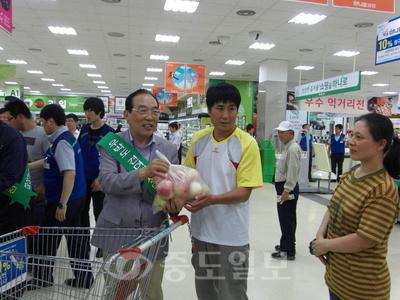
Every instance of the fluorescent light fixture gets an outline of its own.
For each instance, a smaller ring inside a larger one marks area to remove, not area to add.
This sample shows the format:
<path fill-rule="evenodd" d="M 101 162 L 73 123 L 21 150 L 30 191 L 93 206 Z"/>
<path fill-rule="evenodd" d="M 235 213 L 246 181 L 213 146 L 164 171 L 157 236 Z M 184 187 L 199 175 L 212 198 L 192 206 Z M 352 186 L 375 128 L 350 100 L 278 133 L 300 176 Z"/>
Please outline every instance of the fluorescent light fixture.
<path fill-rule="evenodd" d="M 150 59 L 157 60 L 168 60 L 169 58 L 169 56 L 163 55 L 152 55 L 151 54 Z"/>
<path fill-rule="evenodd" d="M 41 78 L 41 80 L 46 81 L 55 81 L 55 79 L 51 78 Z"/>
<path fill-rule="evenodd" d="M 107 89 L 110 87 L 106 86 L 98 86 L 99 89 Z"/>
<path fill-rule="evenodd" d="M 387 91 L 389 92 L 383 92 L 383 94 L 392 95 L 398 94 L 398 92 L 393 92 Z"/>
<path fill-rule="evenodd" d="M 102 93 L 111 93 L 111 91 L 109 90 L 101 90 Z"/>
<path fill-rule="evenodd" d="M 61 84 L 52 84 L 52 86 L 62 87 L 65 85 Z"/>
<path fill-rule="evenodd" d="M 300 70 L 306 70 L 304 71 L 310 70 L 316 68 L 313 66 L 298 66 L 293 69 Z"/>
<path fill-rule="evenodd" d="M 163 70 L 164 69 L 158 68 L 147 68 L 147 72 L 162 72 Z"/>
<path fill-rule="evenodd" d="M 145 80 L 158 80 L 158 78 L 156 77 L 144 77 Z"/>
<path fill-rule="evenodd" d="M 54 34 L 58 34 L 73 35 L 77 35 L 77 34 L 74 28 L 68 27 L 62 27 L 52 26 L 48 26 L 48 29 Z"/>
<path fill-rule="evenodd" d="M 225 64 L 236 65 L 242 65 L 246 62 L 245 61 L 235 60 L 227 60 L 229 61 L 225 62 Z"/>
<path fill-rule="evenodd" d="M 27 70 L 28 73 L 33 74 L 43 74 L 43 72 L 42 71 L 34 70 Z"/>
<path fill-rule="evenodd" d="M 30 89 L 30 87 L 22 87 L 25 89 Z"/>
<path fill-rule="evenodd" d="M 28 63 L 22 60 L 7 60 L 9 63 L 14 64 L 26 64 Z"/>
<path fill-rule="evenodd" d="M 190 1 L 172 0 L 166 0 L 164 8 L 164 10 L 169 11 L 177 11 L 181 12 L 194 13 L 196 10 L 199 4 L 199 2 L 195 1 Z"/>
<path fill-rule="evenodd" d="M 93 81 L 93 83 L 98 84 L 104 84 L 107 82 L 103 81 Z"/>
<path fill-rule="evenodd" d="M 141 85 L 146 86 L 154 86 L 154 84 L 150 83 L 144 83 Z"/>
<path fill-rule="evenodd" d="M 67 88 L 62 88 L 59 90 L 66 91 L 71 91 L 71 89 Z"/>
<path fill-rule="evenodd" d="M 79 64 L 79 67 L 84 68 L 91 68 L 96 69 L 96 65 L 92 64 Z"/>
<path fill-rule="evenodd" d="M 361 53 L 360 52 L 354 51 L 342 51 L 338 52 L 332 55 L 337 56 L 352 57 L 357 55 Z"/>
<path fill-rule="evenodd" d="M 316 24 L 326 18 L 326 15 L 310 14 L 301 13 L 287 22 L 290 23 L 303 24 L 312 25 Z"/>
<path fill-rule="evenodd" d="M 210 72 L 209 75 L 216 76 L 221 76 L 225 75 L 225 72 L 224 72 L 212 71 L 214 72 Z"/>
<path fill-rule="evenodd" d="M 85 50 L 81 50 L 67 49 L 68 53 L 72 55 L 89 55 L 89 53 Z"/>
<path fill-rule="evenodd" d="M 15 85 L 19 84 L 16 82 L 5 82 L 5 84 Z"/>
<path fill-rule="evenodd" d="M 4 50 L 1 46 L 0 49 L 0 50 Z"/>
<path fill-rule="evenodd" d="M 28 93 L 40 93 L 40 91 L 31 91 Z"/>
<path fill-rule="evenodd" d="M 374 71 L 363 71 L 362 70 L 361 75 L 368 75 L 366 76 L 375 75 L 379 73 L 380 72 Z"/>
<path fill-rule="evenodd" d="M 274 44 L 262 43 L 255 43 L 253 44 L 248 48 L 253 49 L 268 50 L 276 46 Z"/>
<path fill-rule="evenodd" d="M 382 83 L 379 83 L 371 85 L 373 86 L 380 87 L 385 87 L 390 85 L 388 84 Z"/>
<path fill-rule="evenodd" d="M 155 41 L 163 42 L 167 42 L 178 43 L 180 39 L 180 37 L 178 36 L 159 35 L 157 34 L 155 38 Z"/>
<path fill-rule="evenodd" d="M 87 74 L 87 76 L 92 77 L 102 77 L 102 75 L 100 74 Z"/>

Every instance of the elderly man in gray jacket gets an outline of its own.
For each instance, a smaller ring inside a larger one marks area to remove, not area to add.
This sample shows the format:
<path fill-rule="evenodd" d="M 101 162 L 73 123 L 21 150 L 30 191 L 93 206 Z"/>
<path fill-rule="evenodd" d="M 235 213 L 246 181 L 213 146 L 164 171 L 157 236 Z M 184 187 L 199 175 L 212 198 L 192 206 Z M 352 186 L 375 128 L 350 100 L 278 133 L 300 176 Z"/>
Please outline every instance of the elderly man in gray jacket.
<path fill-rule="evenodd" d="M 115 157 L 116 148 L 109 152 L 104 148 L 100 148 L 100 168 L 99 181 L 101 189 L 106 195 L 103 209 L 98 219 L 91 243 L 109 253 L 115 253 L 125 244 L 133 241 L 128 237 L 122 239 L 113 233 L 112 228 L 116 228 L 115 234 L 118 228 L 148 228 L 159 227 L 165 219 L 165 213 L 175 213 L 180 211 L 181 207 L 177 207 L 173 201 L 169 200 L 163 212 L 154 213 L 152 204 L 154 199 L 146 184 L 147 179 L 157 176 L 163 177 L 168 172 L 169 163 L 164 160 L 159 159 L 155 151 L 158 150 L 166 156 L 172 164 L 178 164 L 178 154 L 176 148 L 172 143 L 153 134 L 159 119 L 158 103 L 155 97 L 147 90 L 141 89 L 126 97 L 124 116 L 129 126 L 129 130 L 116 134 L 132 147 L 136 157 L 142 157 L 148 162 L 147 166 L 142 165 L 135 170 L 127 170 Z M 153 272 L 145 300 L 163 300 L 163 295 L 161 285 L 164 270 L 163 266 L 168 250 L 168 242 L 159 251 L 153 266 Z M 107 228 L 112 229 L 102 236 L 100 228 Z M 111 146 L 114 142 L 108 142 Z"/>

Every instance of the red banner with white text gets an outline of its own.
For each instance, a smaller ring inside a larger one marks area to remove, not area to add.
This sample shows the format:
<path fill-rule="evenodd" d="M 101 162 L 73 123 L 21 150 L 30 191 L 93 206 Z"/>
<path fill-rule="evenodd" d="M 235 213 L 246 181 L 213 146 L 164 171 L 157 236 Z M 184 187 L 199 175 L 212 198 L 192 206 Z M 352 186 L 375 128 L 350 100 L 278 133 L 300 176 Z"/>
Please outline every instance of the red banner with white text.
<path fill-rule="evenodd" d="M 395 11 L 395 0 L 360 0 L 356 1 L 352 0 L 332 0 L 332 5 L 334 6 L 341 7 L 345 7 L 357 9 L 376 11 L 394 13 Z"/>

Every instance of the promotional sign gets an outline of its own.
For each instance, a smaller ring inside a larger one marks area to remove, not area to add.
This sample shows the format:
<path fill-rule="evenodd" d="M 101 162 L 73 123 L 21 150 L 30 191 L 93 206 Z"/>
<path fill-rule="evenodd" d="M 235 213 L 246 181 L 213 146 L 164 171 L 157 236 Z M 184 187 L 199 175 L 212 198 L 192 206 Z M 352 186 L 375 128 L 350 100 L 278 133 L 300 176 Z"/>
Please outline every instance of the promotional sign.
<path fill-rule="evenodd" d="M 338 94 L 347 92 L 356 91 L 361 89 L 361 71 L 351 73 L 331 78 L 315 82 L 295 87 L 295 99 L 298 100 L 315 97 Z"/>
<path fill-rule="evenodd" d="M 105 110 L 104 112 L 107 113 L 109 112 L 109 105 L 108 107 L 109 101 L 109 97 L 105 96 L 96 96 L 103 101 Z"/>
<path fill-rule="evenodd" d="M 166 93 L 163 87 L 157 87 L 152 89 L 152 91 L 153 95 L 157 98 L 159 105 L 159 110 L 162 112 L 166 111 L 165 110 L 164 106 L 173 107 L 177 107 L 178 105 L 178 94 L 174 93 Z"/>
<path fill-rule="evenodd" d="M 16 74 L 16 65 L 0 65 L 0 80 L 5 80 L 14 77 Z"/>
<path fill-rule="evenodd" d="M 5 96 L 12 96 L 17 98 L 21 98 L 21 97 L 23 90 L 23 86 L 17 85 L 6 85 L 5 84 L 4 89 Z"/>
<path fill-rule="evenodd" d="M 295 104 L 298 106 L 298 110 L 302 111 L 323 112 L 340 113 L 359 114 L 363 114 L 368 113 L 368 97 L 360 97 L 336 95 L 335 96 L 323 97 L 318 97 L 308 98 L 302 101 L 299 101 Z"/>
<path fill-rule="evenodd" d="M 12 34 L 13 25 L 12 18 L 12 0 L 4 0 L 0 1 L 0 27 L 10 34 Z"/>
<path fill-rule="evenodd" d="M 126 98 L 124 97 L 115 97 L 115 105 L 114 112 L 117 113 L 123 113 L 125 109 L 125 102 Z"/>
<path fill-rule="evenodd" d="M 400 17 L 396 18 L 381 24 L 377 27 L 376 50 L 375 61 L 375 65 L 378 65 L 398 60 L 400 59 Z"/>
<path fill-rule="evenodd" d="M 66 112 L 72 112 L 70 113 L 79 112 L 83 112 L 83 105 L 87 98 L 85 97 L 57 96 L 32 95 L 30 95 L 23 99 L 23 100 L 30 109 L 32 111 L 39 111 L 45 106 L 49 104 L 57 104 L 61 106 Z"/>
<path fill-rule="evenodd" d="M 204 65 L 199 65 L 176 63 L 166 63 L 165 72 L 165 82 L 164 84 L 165 92 L 176 93 L 205 94 L 205 75 L 206 69 Z"/>
<path fill-rule="evenodd" d="M 357 1 L 351 0 L 332 0 L 332 6 L 345 7 L 358 9 L 367 10 L 395 13 L 395 0 L 361 0 Z"/>
<path fill-rule="evenodd" d="M 287 1 L 300 2 L 304 2 L 317 4 L 328 5 L 328 0 L 285 0 Z"/>

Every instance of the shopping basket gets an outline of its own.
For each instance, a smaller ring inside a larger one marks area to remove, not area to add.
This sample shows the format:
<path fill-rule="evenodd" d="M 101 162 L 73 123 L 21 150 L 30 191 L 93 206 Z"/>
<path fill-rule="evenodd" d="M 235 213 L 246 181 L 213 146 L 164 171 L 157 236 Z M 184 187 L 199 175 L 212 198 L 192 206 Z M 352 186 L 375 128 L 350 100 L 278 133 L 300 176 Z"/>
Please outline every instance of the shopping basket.
<path fill-rule="evenodd" d="M 23 299 L 31 300 L 36 299 L 74 299 L 113 300 L 144 299 L 152 273 L 152 267 L 160 248 L 166 245 L 170 232 L 189 221 L 186 215 L 174 217 L 158 228 L 122 228 L 44 227 L 31 226 L 0 236 L 0 300 Z M 102 257 L 97 257 L 100 250 L 90 244 L 90 238 L 94 235 L 106 238 L 112 236 L 114 245 L 120 241 L 118 253 L 107 253 Z M 70 278 L 75 278 L 74 282 L 69 281 L 70 285 L 65 281 Z"/>

